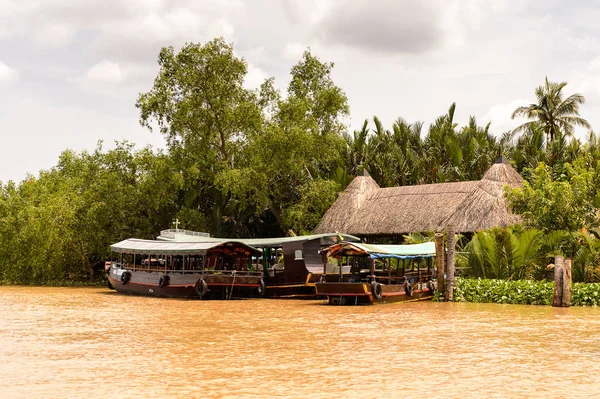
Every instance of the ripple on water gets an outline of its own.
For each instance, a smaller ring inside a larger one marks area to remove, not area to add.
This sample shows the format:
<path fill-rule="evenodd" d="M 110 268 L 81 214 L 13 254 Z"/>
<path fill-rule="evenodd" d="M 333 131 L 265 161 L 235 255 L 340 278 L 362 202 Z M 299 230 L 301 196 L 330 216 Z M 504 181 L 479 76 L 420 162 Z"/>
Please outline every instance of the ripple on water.
<path fill-rule="evenodd" d="M 76 288 L 0 287 L 0 390 L 2 398 L 77 397 L 217 397 L 221 398 L 308 397 L 318 398 L 411 397 L 589 397 L 592 392 L 600 392 L 600 366 L 597 360 L 600 353 L 600 308 L 555 309 L 548 307 L 481 304 L 455 304 L 424 302 L 360 307 L 323 306 L 323 301 L 265 300 L 245 300 L 222 302 L 159 299 L 117 295 L 104 289 Z"/>

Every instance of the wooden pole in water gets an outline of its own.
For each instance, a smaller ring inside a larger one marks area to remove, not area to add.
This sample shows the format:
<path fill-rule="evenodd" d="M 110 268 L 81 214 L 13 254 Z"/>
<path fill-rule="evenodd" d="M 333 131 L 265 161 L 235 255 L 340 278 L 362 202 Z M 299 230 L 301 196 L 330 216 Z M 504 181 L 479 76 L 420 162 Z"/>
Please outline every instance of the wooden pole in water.
<path fill-rule="evenodd" d="M 376 280 L 375 279 L 375 259 L 372 259 L 371 257 L 370 262 L 371 280 L 373 284 Z"/>
<path fill-rule="evenodd" d="M 564 256 L 556 256 L 554 264 L 555 264 L 554 273 L 554 288 L 553 307 L 561 307 L 562 305 L 563 292 L 564 270 Z"/>
<path fill-rule="evenodd" d="M 444 233 L 435 233 L 436 257 L 437 281 L 437 291 L 444 294 L 444 286 L 445 258 L 444 237 Z"/>
<path fill-rule="evenodd" d="M 570 307 L 571 294 L 572 276 L 571 270 L 572 272 L 572 264 L 571 259 L 565 259 L 563 266 L 563 274 L 562 297 L 562 307 Z"/>
<path fill-rule="evenodd" d="M 447 271 L 446 275 L 445 296 L 445 301 L 453 301 L 453 290 L 455 282 L 454 276 L 455 268 L 455 231 L 453 225 L 448 226 L 447 251 Z"/>

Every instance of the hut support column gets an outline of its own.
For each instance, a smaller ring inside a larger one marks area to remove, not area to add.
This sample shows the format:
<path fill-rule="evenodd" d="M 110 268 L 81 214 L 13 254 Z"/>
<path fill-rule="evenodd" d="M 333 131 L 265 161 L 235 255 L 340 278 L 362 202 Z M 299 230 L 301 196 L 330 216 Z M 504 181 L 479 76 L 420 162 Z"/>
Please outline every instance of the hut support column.
<path fill-rule="evenodd" d="M 447 257 L 447 271 L 445 291 L 445 301 L 453 301 L 453 290 L 455 283 L 454 272 L 455 274 L 455 231 L 453 226 L 448 226 L 448 235 L 447 242 L 448 240 Z"/>
<path fill-rule="evenodd" d="M 444 274 L 445 270 L 445 258 L 444 237 L 444 233 L 435 233 L 436 258 L 437 282 L 437 291 L 444 294 L 444 282 L 445 278 Z"/>

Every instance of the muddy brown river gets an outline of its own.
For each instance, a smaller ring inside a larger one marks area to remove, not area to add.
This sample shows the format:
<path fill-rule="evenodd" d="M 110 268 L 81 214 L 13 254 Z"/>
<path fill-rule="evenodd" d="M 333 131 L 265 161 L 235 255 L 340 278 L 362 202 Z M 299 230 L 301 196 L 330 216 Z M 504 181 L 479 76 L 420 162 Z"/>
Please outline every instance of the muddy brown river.
<path fill-rule="evenodd" d="M 557 309 L 549 307 L 482 304 L 457 304 L 424 302 L 356 307 L 326 306 L 323 301 L 271 300 L 197 301 L 124 296 L 102 288 L 0 287 L 0 398 L 317 398 L 562 397 L 600 397 L 600 308 Z"/>

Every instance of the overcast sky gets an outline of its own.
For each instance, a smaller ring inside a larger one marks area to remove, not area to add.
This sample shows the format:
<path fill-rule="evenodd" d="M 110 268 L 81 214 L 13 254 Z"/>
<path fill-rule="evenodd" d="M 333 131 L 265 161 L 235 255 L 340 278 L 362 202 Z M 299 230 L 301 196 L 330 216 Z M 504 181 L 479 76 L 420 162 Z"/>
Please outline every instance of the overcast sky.
<path fill-rule="evenodd" d="M 377 114 L 388 128 L 397 117 L 429 123 L 446 111 L 452 102 L 457 102 L 457 122 L 464 123 L 471 114 L 482 124 L 492 121 L 492 131 L 497 135 L 517 124 L 509 118 L 516 106 L 534 101 L 533 89 L 547 76 L 553 81 L 568 81 L 567 94 L 578 91 L 588 99 L 581 112 L 597 131 L 600 125 L 600 6 L 586 0 L 430 0 L 409 1 L 397 0 L 279 0 L 126 0 L 0 0 L 0 181 L 21 180 L 28 174 L 54 166 L 62 149 L 93 149 L 99 139 L 108 147 L 116 140 L 126 139 L 139 145 L 164 146 L 163 138 L 140 127 L 135 103 L 138 93 L 149 90 L 157 70 L 156 59 L 161 46 L 180 46 L 186 42 L 204 42 L 220 35 L 235 44 L 236 52 L 249 63 L 248 87 L 257 87 L 266 77 L 275 76 L 278 87 L 286 88 L 290 69 L 308 46 L 324 61 L 334 61 L 334 80 L 347 94 L 351 109 L 350 129 L 359 127 L 363 120 Z"/>

